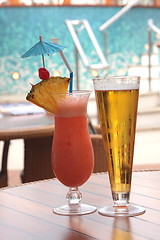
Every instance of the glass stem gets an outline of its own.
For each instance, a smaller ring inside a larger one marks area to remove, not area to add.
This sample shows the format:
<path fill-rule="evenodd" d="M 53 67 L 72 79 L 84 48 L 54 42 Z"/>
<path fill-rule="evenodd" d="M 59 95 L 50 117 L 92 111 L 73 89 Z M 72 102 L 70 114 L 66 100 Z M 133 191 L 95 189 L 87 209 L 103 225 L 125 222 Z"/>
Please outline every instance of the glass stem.
<path fill-rule="evenodd" d="M 114 204 L 112 205 L 115 207 L 119 207 L 128 206 L 129 202 L 130 193 L 129 192 L 127 193 L 120 193 L 112 192 L 112 196 Z"/>
<path fill-rule="evenodd" d="M 80 207 L 80 202 L 82 198 L 82 194 L 78 191 L 78 187 L 72 188 L 74 187 L 70 187 L 69 190 L 69 191 L 66 196 L 68 203 L 69 207 L 72 208 L 76 208 Z"/>

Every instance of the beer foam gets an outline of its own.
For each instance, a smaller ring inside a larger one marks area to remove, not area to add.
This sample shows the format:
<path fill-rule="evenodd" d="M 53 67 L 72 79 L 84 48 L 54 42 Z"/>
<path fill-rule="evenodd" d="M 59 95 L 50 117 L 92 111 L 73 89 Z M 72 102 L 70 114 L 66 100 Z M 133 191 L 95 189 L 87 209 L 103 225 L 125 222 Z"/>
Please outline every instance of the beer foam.
<path fill-rule="evenodd" d="M 119 77 L 108 77 L 104 78 L 97 78 L 93 79 L 94 87 L 95 90 L 100 90 L 102 91 L 107 90 L 105 91 L 112 90 L 126 90 L 139 89 L 139 77 L 137 81 L 137 77 Z"/>

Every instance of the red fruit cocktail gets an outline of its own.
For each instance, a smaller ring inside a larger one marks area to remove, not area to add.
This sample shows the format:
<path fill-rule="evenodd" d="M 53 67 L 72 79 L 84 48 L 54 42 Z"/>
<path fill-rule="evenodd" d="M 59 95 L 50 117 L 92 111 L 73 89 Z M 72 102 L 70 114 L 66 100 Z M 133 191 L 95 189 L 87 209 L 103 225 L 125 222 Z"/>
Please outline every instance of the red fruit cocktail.
<path fill-rule="evenodd" d="M 73 93 L 63 94 L 62 99 L 58 104 L 57 109 L 55 116 L 55 127 L 52 150 L 52 167 L 55 174 L 59 181 L 70 188 L 70 190 L 67 195 L 68 204 L 57 208 L 54 208 L 52 212 L 63 215 L 79 215 L 91 213 L 96 211 L 96 207 L 85 204 L 80 203 L 82 196 L 80 192 L 78 191 L 78 187 L 85 183 L 88 179 L 93 171 L 94 163 L 94 155 L 91 141 L 88 129 L 88 125 L 86 113 L 87 111 L 87 104 L 90 92 L 91 91 L 74 91 Z"/>

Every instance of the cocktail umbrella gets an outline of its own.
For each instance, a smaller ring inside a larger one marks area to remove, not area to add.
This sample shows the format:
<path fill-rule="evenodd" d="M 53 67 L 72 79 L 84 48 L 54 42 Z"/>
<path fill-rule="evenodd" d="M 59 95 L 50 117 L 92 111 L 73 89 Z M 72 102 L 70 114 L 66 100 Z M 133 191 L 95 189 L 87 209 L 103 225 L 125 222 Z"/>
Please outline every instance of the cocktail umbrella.
<path fill-rule="evenodd" d="M 44 54 L 48 54 L 47 55 L 56 53 L 63 50 L 65 47 L 60 45 L 48 42 L 46 42 L 42 41 L 42 36 L 39 36 L 40 41 L 37 43 L 32 47 L 23 55 L 22 54 L 22 58 L 26 58 L 32 56 L 42 55 L 42 57 L 43 67 L 45 68 L 44 58 Z"/>
<path fill-rule="evenodd" d="M 67 60 L 62 51 L 65 47 L 61 45 L 54 43 L 46 42 L 42 41 L 42 36 L 39 36 L 40 41 L 37 43 L 32 47 L 24 54 L 23 53 L 22 58 L 26 58 L 32 56 L 42 55 L 42 58 L 43 68 L 45 68 L 44 55 L 45 54 L 49 55 L 52 54 L 57 53 L 59 52 L 64 62 L 70 73 L 70 87 L 69 92 L 72 92 L 72 86 L 73 74 L 72 69 L 71 69 Z"/>

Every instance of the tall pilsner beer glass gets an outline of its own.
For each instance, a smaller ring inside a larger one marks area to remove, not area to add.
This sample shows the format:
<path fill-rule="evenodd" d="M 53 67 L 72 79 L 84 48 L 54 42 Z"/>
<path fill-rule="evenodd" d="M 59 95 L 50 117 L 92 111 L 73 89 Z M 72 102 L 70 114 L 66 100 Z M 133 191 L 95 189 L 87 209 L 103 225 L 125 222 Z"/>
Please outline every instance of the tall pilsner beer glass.
<path fill-rule="evenodd" d="M 105 207 L 99 210 L 100 214 L 108 216 L 133 216 L 141 214 L 145 212 L 145 208 L 138 206 L 129 204 L 129 200 L 131 187 L 131 182 L 132 170 L 134 147 L 136 126 L 137 112 L 139 92 L 139 87 L 140 77 L 131 77 L 127 76 L 125 77 L 113 77 L 99 78 L 93 79 L 99 116 L 103 139 L 104 147 L 105 149 L 111 188 L 113 201 L 113 205 Z"/>

